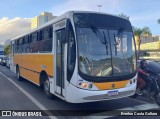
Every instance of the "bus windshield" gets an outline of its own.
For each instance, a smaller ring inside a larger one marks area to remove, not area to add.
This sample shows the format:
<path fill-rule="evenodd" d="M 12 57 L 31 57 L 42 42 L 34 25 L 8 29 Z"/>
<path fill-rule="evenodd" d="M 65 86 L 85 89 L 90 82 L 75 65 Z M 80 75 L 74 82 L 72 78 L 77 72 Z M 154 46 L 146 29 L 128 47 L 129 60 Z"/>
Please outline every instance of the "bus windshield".
<path fill-rule="evenodd" d="M 102 21 L 99 27 L 97 22 L 94 24 L 91 19 L 88 18 L 85 23 L 85 16 L 80 21 L 81 15 L 77 14 L 79 15 L 74 18 L 76 26 L 77 42 L 78 46 L 79 64 L 79 71 L 84 74 L 89 76 L 98 77 L 107 77 L 120 76 L 129 75 L 133 73 L 135 73 L 136 69 L 135 62 L 135 56 L 134 41 L 132 31 L 129 27 L 124 28 L 125 25 L 123 25 L 123 28 L 117 24 L 118 25 L 114 27 L 115 23 L 112 28 L 111 24 L 109 29 L 105 23 L 103 23 L 103 28 L 101 27 L 102 25 Z M 85 24 L 89 19 L 92 24 L 87 25 L 86 23 L 87 27 L 84 27 Z"/>

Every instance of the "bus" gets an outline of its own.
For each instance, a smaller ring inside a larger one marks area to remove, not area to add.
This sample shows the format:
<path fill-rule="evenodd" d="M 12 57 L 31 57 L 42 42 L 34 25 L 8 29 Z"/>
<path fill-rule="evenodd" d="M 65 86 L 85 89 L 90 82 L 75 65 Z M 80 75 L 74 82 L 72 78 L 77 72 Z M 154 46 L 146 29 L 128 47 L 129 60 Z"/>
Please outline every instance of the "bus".
<path fill-rule="evenodd" d="M 116 99 L 130 96 L 134 94 L 136 89 L 137 80 L 136 79 L 137 75 L 135 46 L 135 42 L 134 35 L 132 29 L 131 23 L 127 19 L 121 18 L 117 16 L 112 15 L 103 13 L 87 11 L 69 11 L 58 17 L 31 31 L 27 33 L 12 39 L 11 42 L 12 50 L 11 55 L 14 69 L 18 80 L 24 78 L 30 81 L 43 88 L 45 93 L 47 97 L 52 98 L 56 96 L 68 102 L 73 103 L 81 103 L 97 101 Z"/>

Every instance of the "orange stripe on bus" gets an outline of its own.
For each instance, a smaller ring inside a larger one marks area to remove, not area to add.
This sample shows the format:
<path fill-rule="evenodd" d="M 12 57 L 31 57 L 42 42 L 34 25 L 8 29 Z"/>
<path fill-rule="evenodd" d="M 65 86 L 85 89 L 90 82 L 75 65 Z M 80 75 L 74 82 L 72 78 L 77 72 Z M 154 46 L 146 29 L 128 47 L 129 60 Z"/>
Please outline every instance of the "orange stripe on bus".
<path fill-rule="evenodd" d="M 99 83 L 94 83 L 95 86 L 100 90 L 108 90 L 122 88 L 126 87 L 126 86 L 129 81 L 130 80 L 126 80 L 124 81 L 113 82 Z"/>

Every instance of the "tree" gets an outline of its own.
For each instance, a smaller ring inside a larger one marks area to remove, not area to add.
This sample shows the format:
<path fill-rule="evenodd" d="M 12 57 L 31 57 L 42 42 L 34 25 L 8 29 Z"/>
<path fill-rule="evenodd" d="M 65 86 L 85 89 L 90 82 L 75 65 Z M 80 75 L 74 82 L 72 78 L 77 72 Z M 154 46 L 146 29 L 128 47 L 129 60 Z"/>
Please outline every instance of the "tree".
<path fill-rule="evenodd" d="M 157 20 L 158 24 L 160 24 L 160 19 Z"/>
<path fill-rule="evenodd" d="M 122 13 L 117 16 L 127 19 L 128 20 L 129 20 L 129 16 L 126 15 Z"/>
<path fill-rule="evenodd" d="M 4 48 L 5 55 L 9 55 L 11 51 L 11 45 L 8 45 L 5 47 Z"/>
<path fill-rule="evenodd" d="M 151 32 L 149 28 L 150 27 L 143 27 L 142 29 L 140 28 L 133 27 L 133 31 L 136 38 L 135 37 L 136 41 L 137 45 L 138 45 L 138 49 L 137 58 L 139 59 L 140 48 L 141 40 L 141 36 L 144 34 L 151 34 Z"/>

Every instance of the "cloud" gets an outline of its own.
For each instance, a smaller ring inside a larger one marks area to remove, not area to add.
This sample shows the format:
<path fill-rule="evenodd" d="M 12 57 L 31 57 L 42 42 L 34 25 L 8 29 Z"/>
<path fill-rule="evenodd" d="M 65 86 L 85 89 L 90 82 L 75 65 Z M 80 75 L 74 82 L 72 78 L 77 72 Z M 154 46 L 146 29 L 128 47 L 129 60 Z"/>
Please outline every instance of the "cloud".
<path fill-rule="evenodd" d="M 4 18 L 0 19 L 0 44 L 4 44 L 5 41 L 9 39 L 13 38 L 26 32 L 30 30 L 31 28 L 31 19 L 29 18 L 21 18 L 17 17 L 13 19 L 9 19 L 8 17 L 2 17 Z"/>

